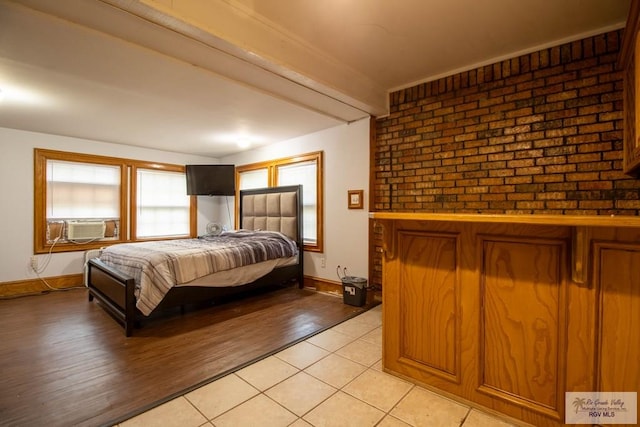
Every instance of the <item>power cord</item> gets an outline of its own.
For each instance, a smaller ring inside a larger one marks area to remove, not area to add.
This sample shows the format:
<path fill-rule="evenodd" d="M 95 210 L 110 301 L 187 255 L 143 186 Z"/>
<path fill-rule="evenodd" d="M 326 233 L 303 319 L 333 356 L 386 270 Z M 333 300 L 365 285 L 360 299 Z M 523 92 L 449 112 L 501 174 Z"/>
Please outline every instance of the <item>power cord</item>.
<path fill-rule="evenodd" d="M 49 250 L 45 261 L 42 266 L 38 266 L 37 258 L 34 254 L 31 259 L 31 268 L 34 273 L 40 278 L 39 276 L 48 266 L 51 260 L 52 256 L 52 251 L 55 246 L 61 237 L 59 236 L 54 239 L 54 240 Z"/>
<path fill-rule="evenodd" d="M 234 228 L 234 226 L 231 219 L 231 214 L 229 206 L 229 197 L 227 196 L 225 196 L 226 203 L 228 215 L 229 225 L 229 230 L 233 230 Z"/>
<path fill-rule="evenodd" d="M 57 236 L 54 240 L 49 250 L 45 261 L 42 266 L 38 266 L 36 255 L 32 256 L 30 267 L 32 271 L 33 271 L 38 279 L 51 291 L 66 291 L 74 289 L 82 289 L 86 287 L 82 286 L 78 287 L 58 288 L 53 288 L 40 274 L 44 272 L 48 266 L 52 258 L 52 252 L 54 247 L 57 243 L 60 240 L 61 236 Z M 40 294 L 33 294 L 36 295 L 42 295 Z"/>

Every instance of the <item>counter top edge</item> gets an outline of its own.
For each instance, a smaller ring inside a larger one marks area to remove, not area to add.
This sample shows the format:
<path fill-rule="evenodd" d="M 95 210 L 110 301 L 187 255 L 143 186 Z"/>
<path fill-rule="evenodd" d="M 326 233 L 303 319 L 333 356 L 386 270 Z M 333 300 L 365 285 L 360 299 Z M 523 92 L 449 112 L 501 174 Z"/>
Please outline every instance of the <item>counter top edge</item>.
<path fill-rule="evenodd" d="M 549 225 L 572 226 L 593 226 L 616 227 L 640 227 L 640 216 L 627 216 L 567 215 L 548 215 L 540 214 L 536 215 L 524 214 L 472 214 L 450 213 L 425 213 L 403 212 L 369 212 L 369 218 L 376 220 L 401 220 L 424 221 L 466 222 L 489 223 L 504 223 Z"/>

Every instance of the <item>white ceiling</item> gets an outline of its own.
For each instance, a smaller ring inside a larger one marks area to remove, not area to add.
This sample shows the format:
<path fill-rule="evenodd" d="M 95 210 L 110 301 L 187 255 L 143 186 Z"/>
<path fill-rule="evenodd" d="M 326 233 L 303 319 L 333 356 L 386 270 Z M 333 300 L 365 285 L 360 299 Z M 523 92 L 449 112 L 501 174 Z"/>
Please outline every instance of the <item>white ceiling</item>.
<path fill-rule="evenodd" d="M 623 27 L 631 0 L 179 0 L 0 0 L 0 127 L 11 128 L 218 157 L 240 151 L 239 141 L 254 146 L 286 140 L 362 118 L 387 114 L 388 92 L 505 58 Z"/>

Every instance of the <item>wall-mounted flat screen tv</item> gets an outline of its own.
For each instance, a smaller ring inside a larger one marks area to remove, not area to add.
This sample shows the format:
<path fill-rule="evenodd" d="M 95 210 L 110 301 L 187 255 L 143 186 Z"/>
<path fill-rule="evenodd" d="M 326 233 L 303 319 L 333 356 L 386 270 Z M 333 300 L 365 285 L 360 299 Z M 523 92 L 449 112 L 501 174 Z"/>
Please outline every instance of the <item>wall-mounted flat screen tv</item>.
<path fill-rule="evenodd" d="M 215 164 L 213 165 L 186 165 L 187 191 L 187 195 L 217 195 L 230 196 L 235 195 L 235 166 L 227 164 Z"/>

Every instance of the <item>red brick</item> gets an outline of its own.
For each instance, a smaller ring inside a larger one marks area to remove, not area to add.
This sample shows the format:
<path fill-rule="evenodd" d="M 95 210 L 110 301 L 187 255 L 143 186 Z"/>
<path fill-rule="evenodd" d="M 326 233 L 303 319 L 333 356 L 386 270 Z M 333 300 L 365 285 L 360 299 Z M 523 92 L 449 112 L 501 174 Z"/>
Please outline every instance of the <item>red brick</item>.
<path fill-rule="evenodd" d="M 564 142 L 563 138 L 548 138 L 541 140 L 537 140 L 533 142 L 533 147 L 538 148 L 554 147 L 561 146 Z"/>
<path fill-rule="evenodd" d="M 536 167 L 531 166 L 533 167 L 520 168 L 516 169 L 516 175 L 529 175 L 542 174 L 544 170 L 543 167 L 539 166 L 534 166 Z"/>
<path fill-rule="evenodd" d="M 613 83 L 604 83 L 606 84 L 601 84 L 593 86 L 584 87 L 579 90 L 579 96 L 584 97 L 593 95 L 598 94 L 609 93 L 613 91 Z"/>
<path fill-rule="evenodd" d="M 546 207 L 550 209 L 563 209 L 561 210 L 570 209 L 576 209 L 578 205 L 578 201 L 558 201 L 554 200 L 552 201 L 546 201 Z"/>
<path fill-rule="evenodd" d="M 597 180 L 598 178 L 598 173 L 596 172 L 577 172 L 573 173 L 567 173 L 566 176 L 566 180 L 569 181 L 586 181 Z"/>
<path fill-rule="evenodd" d="M 613 183 L 610 181 L 588 181 L 584 182 L 578 182 L 578 190 L 609 190 L 613 188 Z"/>
<path fill-rule="evenodd" d="M 562 181 L 564 182 L 552 183 L 547 183 L 545 186 L 546 190 L 551 191 L 575 191 L 577 188 L 577 183 L 573 182 L 566 182 Z"/>
<path fill-rule="evenodd" d="M 535 196 L 533 193 L 510 193 L 512 194 L 507 194 L 507 199 L 510 200 L 533 200 Z"/>
<path fill-rule="evenodd" d="M 563 126 L 567 126 L 582 125 L 595 123 L 598 121 L 598 117 L 594 114 L 590 115 L 586 115 L 567 118 L 563 121 Z"/>
<path fill-rule="evenodd" d="M 533 77 L 531 74 L 531 78 L 523 81 L 516 84 L 516 91 L 520 92 L 521 91 L 531 90 L 533 89 L 540 88 L 545 86 L 545 82 L 544 79 L 533 79 Z"/>
<path fill-rule="evenodd" d="M 614 68 L 613 64 L 607 63 L 608 64 L 604 64 L 584 69 L 581 72 L 583 76 L 591 76 L 603 74 L 606 74 L 614 72 Z"/>
<path fill-rule="evenodd" d="M 579 89 L 585 87 L 590 87 L 598 84 L 598 78 L 594 76 L 590 77 L 584 77 L 574 80 L 566 82 L 564 86 L 566 90 Z"/>
<path fill-rule="evenodd" d="M 451 136 L 460 135 L 464 134 L 464 129 L 462 128 L 451 128 L 443 131 L 442 134 L 444 136 Z"/>
<path fill-rule="evenodd" d="M 489 192 L 492 193 L 511 193 L 515 191 L 515 186 L 513 185 L 499 185 L 491 184 L 489 187 Z"/>
<path fill-rule="evenodd" d="M 590 162 L 595 162 L 600 161 L 601 157 L 600 152 L 595 152 L 597 153 L 578 154 L 572 155 L 567 156 L 567 160 L 571 163 Z"/>
<path fill-rule="evenodd" d="M 621 120 L 623 119 L 623 112 L 621 111 L 613 111 L 615 112 L 611 112 L 603 113 L 598 116 L 598 120 L 600 121 Z"/>
<path fill-rule="evenodd" d="M 569 136 L 566 140 L 568 144 L 581 144 L 591 142 L 600 142 L 601 140 L 600 136 L 597 134 L 587 134 L 585 135 L 581 135 Z"/>
<path fill-rule="evenodd" d="M 559 84 L 550 85 L 546 85 L 542 87 L 533 90 L 533 95 L 535 96 L 544 95 L 548 95 L 556 93 L 561 92 L 565 89 L 564 88 L 563 84 L 557 83 Z"/>
<path fill-rule="evenodd" d="M 515 141 L 515 137 L 512 135 L 508 135 L 504 136 L 491 138 L 489 138 L 489 144 L 504 144 L 508 143 L 513 142 Z"/>
<path fill-rule="evenodd" d="M 525 184 L 533 182 L 533 177 L 529 176 L 511 176 L 513 177 L 508 177 L 504 179 L 504 183 L 509 185 L 514 184 Z"/>
<path fill-rule="evenodd" d="M 505 201 L 506 199 L 506 194 L 482 194 L 481 196 L 481 200 L 484 201 L 496 202 L 497 201 Z"/>
<path fill-rule="evenodd" d="M 575 164 L 566 164 L 564 165 L 553 165 L 545 166 L 544 169 L 544 173 L 546 174 L 561 173 L 566 173 L 575 171 L 577 168 Z"/>
<path fill-rule="evenodd" d="M 551 183 L 564 182 L 564 175 L 560 174 L 550 174 L 548 175 L 537 175 L 533 177 L 533 182 L 536 183 Z"/>
<path fill-rule="evenodd" d="M 455 109 L 454 107 L 455 112 L 459 112 L 463 111 L 474 110 L 478 108 L 478 102 L 474 101 L 475 102 L 471 102 L 460 104 L 455 105 Z"/>
<path fill-rule="evenodd" d="M 580 200 L 579 203 L 579 209 L 609 209 L 613 208 L 614 204 L 613 200 Z"/>
<path fill-rule="evenodd" d="M 518 160 L 514 160 L 507 162 L 507 166 L 510 168 L 518 169 L 519 168 L 531 167 L 535 164 L 535 160 L 533 159 L 520 159 Z"/>
<path fill-rule="evenodd" d="M 535 164 L 539 166 L 553 165 L 566 164 L 567 162 L 567 157 L 565 156 L 545 156 L 536 159 L 536 163 Z"/>
<path fill-rule="evenodd" d="M 535 106 L 534 111 L 534 113 L 547 113 L 555 111 L 563 110 L 567 107 L 565 102 L 555 102 L 553 103 L 547 103 Z"/>
<path fill-rule="evenodd" d="M 502 169 L 506 168 L 506 161 L 489 161 L 481 164 L 481 168 L 484 170 L 491 170 Z"/>
<path fill-rule="evenodd" d="M 490 109 L 490 113 L 502 112 L 512 110 L 516 108 L 517 108 L 517 106 L 516 102 L 512 102 L 508 103 L 505 103 L 496 105 L 491 107 Z"/>
<path fill-rule="evenodd" d="M 615 201 L 615 207 L 618 209 L 631 209 L 636 210 L 640 209 L 640 200 L 619 200 Z"/>
<path fill-rule="evenodd" d="M 473 163 L 486 162 L 487 160 L 487 155 L 478 155 L 476 156 L 469 156 L 464 158 L 464 162 L 467 163 Z"/>
<path fill-rule="evenodd" d="M 611 162 L 602 161 L 600 162 L 591 162 L 579 163 L 577 166 L 577 172 L 596 171 L 607 171 L 612 169 L 612 165 Z"/>
<path fill-rule="evenodd" d="M 528 209 L 537 210 L 544 209 L 544 202 L 542 201 L 518 201 L 516 204 L 516 208 L 519 209 Z"/>
<path fill-rule="evenodd" d="M 551 102 L 564 101 L 564 100 L 576 98 L 578 95 L 577 91 L 573 90 L 567 91 L 566 90 L 561 92 L 549 95 L 546 97 L 547 101 L 547 102 Z"/>
<path fill-rule="evenodd" d="M 507 135 L 523 133 L 530 132 L 532 126 L 528 125 L 521 125 L 519 126 L 509 127 L 504 129 L 504 134 Z"/>
<path fill-rule="evenodd" d="M 576 135 L 574 134 L 578 133 L 579 128 L 576 126 L 571 126 L 573 127 L 569 127 L 557 129 L 552 129 L 545 131 L 545 137 L 548 138 L 552 138 L 571 135 Z"/>
<path fill-rule="evenodd" d="M 492 154 L 488 155 L 488 161 L 492 161 L 509 160 L 513 159 L 515 155 L 514 154 L 513 152 L 505 152 L 507 153 L 502 153 Z"/>
<path fill-rule="evenodd" d="M 601 132 L 606 132 L 614 129 L 614 125 L 610 122 L 605 122 L 601 123 L 584 126 L 579 127 L 579 133 L 582 134 Z"/>
<path fill-rule="evenodd" d="M 474 185 L 476 186 L 469 186 L 465 188 L 465 193 L 470 194 L 486 193 L 490 190 L 488 186 L 480 186 Z"/>
<path fill-rule="evenodd" d="M 529 115 L 522 117 L 517 118 L 516 120 L 516 124 L 520 125 L 533 123 L 540 122 L 544 120 L 544 115 L 540 115 L 540 114 L 536 115 L 530 114 Z"/>
<path fill-rule="evenodd" d="M 494 177 L 507 177 L 515 175 L 515 173 L 514 169 L 508 168 L 509 169 L 504 168 L 506 169 L 500 169 L 490 170 L 489 172 L 489 176 Z"/>
<path fill-rule="evenodd" d="M 533 114 L 533 110 L 530 106 L 525 108 L 521 108 L 516 110 L 506 112 L 505 115 L 506 118 L 519 118 L 527 116 L 531 116 Z M 531 121 L 527 121 L 524 123 L 531 123 Z"/>
<path fill-rule="evenodd" d="M 562 192 L 541 192 L 536 194 L 536 199 L 539 200 L 562 200 L 564 201 L 566 197 L 566 193 Z"/>
<path fill-rule="evenodd" d="M 616 151 L 603 152 L 602 154 L 603 158 L 603 160 L 622 160 L 623 158 L 623 154 L 622 150 L 618 150 Z"/>

